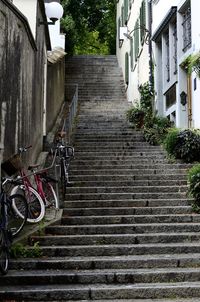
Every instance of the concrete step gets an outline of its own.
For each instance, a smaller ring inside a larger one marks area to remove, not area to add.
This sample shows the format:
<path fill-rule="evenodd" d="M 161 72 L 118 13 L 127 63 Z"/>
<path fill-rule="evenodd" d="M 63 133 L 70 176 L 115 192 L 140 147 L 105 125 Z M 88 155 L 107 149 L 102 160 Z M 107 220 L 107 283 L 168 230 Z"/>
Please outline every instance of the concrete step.
<path fill-rule="evenodd" d="M 161 207 L 157 206 L 159 207 L 108 207 L 102 208 L 104 207 L 98 208 L 64 208 L 63 211 L 63 216 L 106 216 L 106 215 L 110 216 L 123 215 L 123 216 L 130 215 L 157 215 L 178 214 L 189 214 L 193 212 L 192 207 L 190 206 L 165 206 Z"/>
<path fill-rule="evenodd" d="M 159 174 L 133 174 L 123 173 L 125 174 L 120 173 L 106 174 L 101 174 L 98 170 L 98 175 L 95 175 L 91 173 L 81 175 L 81 173 L 76 175 L 70 171 L 70 179 L 74 181 L 74 185 L 78 185 L 80 182 L 89 181 L 110 181 L 111 178 L 113 182 L 114 181 L 118 181 L 121 180 L 122 182 L 125 181 L 129 182 L 130 181 L 134 181 L 135 184 L 138 181 L 142 181 L 144 178 L 144 184 L 146 180 L 147 181 L 160 181 L 162 184 L 162 180 L 165 181 L 173 180 L 174 181 L 180 181 L 185 180 L 186 182 L 186 175 L 185 173 L 173 174 L 170 173 L 166 174 L 162 174 L 162 179 Z"/>
<path fill-rule="evenodd" d="M 12 284 L 12 286 L 15 285 L 25 284 L 26 285 L 36 285 L 38 282 L 38 278 L 40 281 L 40 286 L 45 285 L 64 284 L 68 285 L 81 284 L 90 284 L 95 286 L 96 284 L 100 285 L 101 284 L 111 285 L 132 283 L 140 285 L 141 283 L 150 285 L 152 283 L 159 283 L 174 282 L 184 282 L 186 278 L 188 282 L 198 282 L 199 280 L 200 268 L 159 268 L 155 269 L 130 269 L 122 270 L 124 269 L 96 270 L 77 271 L 59 270 L 37 270 L 30 272 L 26 270 L 22 273 L 15 271 L 10 271 L 9 276 L 0 277 L 0 285 L 3 286 Z"/>
<path fill-rule="evenodd" d="M 65 245 L 55 246 L 41 246 L 40 250 L 44 258 L 45 257 L 61 257 L 94 256 L 109 256 L 132 255 L 164 254 L 191 253 L 199 253 L 200 247 L 200 242 L 184 242 L 182 243 L 164 243 L 142 244 L 131 244 L 95 245 L 81 245 L 69 246 Z M 27 247 L 31 251 L 32 247 Z"/>
<path fill-rule="evenodd" d="M 115 215 L 110 216 L 106 215 L 107 216 L 73 216 L 71 217 L 67 216 L 63 216 L 62 220 L 62 224 L 71 225 L 91 225 L 118 224 L 137 224 L 144 223 L 148 224 L 153 223 L 180 223 L 199 222 L 200 224 L 200 215 L 192 214 L 169 214 L 167 215 L 123 215 L 113 216 Z"/>
<path fill-rule="evenodd" d="M 160 192 L 156 193 L 137 193 L 133 191 L 134 192 L 126 193 L 90 193 L 79 193 L 81 194 L 75 193 L 67 193 L 66 196 L 66 200 L 70 201 L 81 200 L 123 200 L 148 199 L 164 199 L 168 198 L 169 199 L 186 198 L 186 193 L 184 192 L 177 192 L 171 193 L 166 192 L 164 193 Z"/>
<path fill-rule="evenodd" d="M 98 284 L 90 286 L 91 285 L 71 285 L 57 284 L 31 287 L 27 285 L 22 287 L 19 285 L 18 287 L 10 286 L 2 286 L 0 290 L 0 296 L 4 299 L 17 299 L 33 301 L 33 296 L 35 301 L 47 301 L 72 300 L 100 300 L 104 299 L 113 301 L 116 299 L 154 299 L 165 298 L 172 299 L 172 297 L 176 299 L 180 298 L 184 298 L 188 299 L 200 295 L 200 282 L 169 282 L 171 283 L 166 283 L 136 284 L 129 283 L 121 285 L 110 285 Z"/>
<path fill-rule="evenodd" d="M 149 177 L 149 175 L 159 175 L 160 177 L 164 175 L 180 175 L 180 174 L 186 178 L 187 174 L 187 169 L 160 169 L 136 169 L 132 168 L 120 169 L 117 167 L 114 169 L 110 167 L 107 170 L 98 168 L 96 169 L 89 169 L 79 170 L 81 169 L 70 168 L 69 173 L 74 176 L 81 175 L 84 179 L 86 174 L 87 175 L 102 176 L 103 178 L 101 179 L 104 179 L 104 175 L 109 175 L 112 180 L 112 176 L 132 176 L 132 180 L 136 176 L 140 175 L 144 175 Z"/>
<path fill-rule="evenodd" d="M 63 245 L 73 246 L 78 245 L 101 245 L 126 244 L 127 242 L 130 244 L 136 244 L 159 243 L 159 242 L 166 243 L 176 243 L 191 242 L 200 241 L 200 234 L 195 232 L 183 233 L 169 233 L 164 233 L 140 234 L 134 235 L 136 234 L 113 234 L 93 235 L 95 234 L 89 235 L 59 235 L 55 236 L 51 235 L 38 236 L 34 236 L 30 239 L 32 244 L 38 242 L 40 246 L 48 246 L 52 245 L 56 246 Z"/>
<path fill-rule="evenodd" d="M 12 270 L 16 269 L 19 270 L 35 270 L 54 269 L 65 270 L 74 269 L 78 270 L 95 269 L 131 269 L 154 268 L 163 268 L 167 267 L 174 268 L 189 268 L 187 267 L 200 268 L 200 254 L 196 253 L 191 255 L 182 253 L 184 254 L 166 254 L 164 257 L 163 254 L 140 255 L 126 256 L 121 256 L 115 257 L 111 256 L 87 257 L 67 257 L 63 258 L 56 257 L 35 259 L 27 258 L 15 259 L 11 259 L 10 268 Z"/>
<path fill-rule="evenodd" d="M 99 225 L 82 225 L 78 226 L 72 225 L 58 225 L 52 226 L 47 227 L 46 232 L 48 234 L 57 235 L 55 236 L 62 235 L 83 235 L 88 234 L 86 235 L 101 234 L 132 234 L 155 233 L 162 233 L 166 232 L 175 233 L 196 232 L 200 232 L 200 223 L 195 223 L 189 222 L 185 223 L 154 223 L 146 224 L 148 223 L 133 224 Z M 186 253 L 186 251 L 182 251 L 181 253 Z"/>
<path fill-rule="evenodd" d="M 123 170 L 129 169 L 148 170 L 146 171 L 153 170 L 160 170 L 167 171 L 174 170 L 178 171 L 190 169 L 193 165 L 185 164 L 181 164 L 159 163 L 149 163 L 151 162 L 145 163 L 137 163 L 129 161 L 122 161 L 122 162 L 118 160 L 112 161 L 98 161 L 100 162 L 94 161 L 79 161 L 75 160 L 70 163 L 70 169 L 72 170 L 78 168 L 81 170 L 85 169 L 86 170 L 91 170 L 96 169 L 96 171 L 99 171 L 99 169 L 104 169 L 104 170 L 108 169 L 108 170 L 112 169 Z"/>
<path fill-rule="evenodd" d="M 113 187 L 126 186 L 130 187 L 139 186 L 158 186 L 156 187 L 163 186 L 168 186 L 166 187 L 173 186 L 177 186 L 181 187 L 187 185 L 187 181 L 183 178 L 182 180 L 177 179 L 161 180 L 127 180 L 127 181 L 123 179 L 124 180 L 120 181 L 120 176 L 117 181 L 116 178 L 112 181 L 108 180 L 108 181 L 101 179 L 103 180 L 96 180 L 96 181 L 91 178 L 91 180 L 85 180 L 85 177 L 82 181 L 81 177 L 79 180 L 75 178 L 71 177 L 74 179 L 73 186 L 74 187 L 91 187 L 89 188 L 98 187 L 105 187 L 106 185 L 109 187 Z"/>
<path fill-rule="evenodd" d="M 72 187 L 68 187 L 67 190 L 67 194 L 74 193 L 79 194 L 86 193 L 90 194 L 95 193 L 141 193 L 139 192 L 148 193 L 157 193 L 180 192 L 186 192 L 188 191 L 188 187 L 187 185 L 177 186 L 131 186 L 126 185 L 128 186 L 119 186 L 111 187 L 107 186 L 101 187 L 77 187 L 79 186 Z"/>
<path fill-rule="evenodd" d="M 182 198 L 170 199 L 166 198 L 166 199 L 127 199 L 115 200 L 117 199 L 109 200 L 73 200 L 68 200 L 64 202 L 64 207 L 67 208 L 94 208 L 117 207 L 148 207 L 152 208 L 153 207 L 180 206 L 187 206 L 193 203 L 193 199 L 186 198 Z"/>

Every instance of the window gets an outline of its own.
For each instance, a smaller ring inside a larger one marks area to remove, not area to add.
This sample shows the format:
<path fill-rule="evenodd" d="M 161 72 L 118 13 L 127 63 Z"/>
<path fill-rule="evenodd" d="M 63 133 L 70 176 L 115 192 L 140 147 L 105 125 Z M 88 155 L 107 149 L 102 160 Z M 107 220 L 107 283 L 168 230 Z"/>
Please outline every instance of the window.
<path fill-rule="evenodd" d="M 183 50 L 184 52 L 191 47 L 191 10 L 189 6 L 184 12 L 183 15 L 183 21 L 182 25 L 183 33 Z"/>
<path fill-rule="evenodd" d="M 176 85 L 174 85 L 166 92 L 165 96 L 166 100 L 166 109 L 167 109 L 176 103 Z"/>

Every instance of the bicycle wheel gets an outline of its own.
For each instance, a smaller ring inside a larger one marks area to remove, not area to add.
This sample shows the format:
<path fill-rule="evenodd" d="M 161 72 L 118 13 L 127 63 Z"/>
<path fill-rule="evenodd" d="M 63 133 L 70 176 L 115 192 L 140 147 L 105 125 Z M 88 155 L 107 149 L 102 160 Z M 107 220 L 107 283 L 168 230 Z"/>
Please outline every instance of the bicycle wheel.
<path fill-rule="evenodd" d="M 24 226 L 27 220 L 28 214 L 28 205 L 26 199 L 20 194 L 12 194 L 14 195 L 8 197 L 7 201 L 8 205 L 8 229 L 13 237 L 17 236 L 20 233 Z M 19 212 L 15 211 L 14 205 L 14 203 L 18 210 L 18 211 Z"/>
<path fill-rule="evenodd" d="M 54 189 L 52 185 L 50 184 L 52 183 L 50 183 L 44 179 L 43 181 L 42 179 L 42 186 L 45 196 L 45 202 L 46 207 L 52 207 L 58 209 L 59 207 L 58 203 L 58 199 Z"/>
<path fill-rule="evenodd" d="M 30 187 L 28 187 L 28 191 L 24 185 L 19 185 L 21 186 L 16 186 L 12 189 L 11 194 L 12 195 L 17 193 L 21 194 L 26 198 L 28 206 L 28 212 L 27 221 L 31 223 L 36 223 L 42 220 L 45 214 L 45 207 L 44 203 L 42 199 L 38 193 L 34 188 Z M 23 215 L 18 208 L 14 201 L 13 202 L 13 207 L 16 212 L 20 215 L 23 216 Z"/>
<path fill-rule="evenodd" d="M 9 255 L 8 240 L 8 236 L 6 236 L 6 231 L 2 229 L 0 229 L 0 270 L 1 274 L 5 275 L 6 274 L 8 270 L 9 260 Z"/>
<path fill-rule="evenodd" d="M 65 200 L 66 191 L 67 183 L 67 172 L 66 168 L 65 163 L 63 160 L 61 163 L 61 173 L 60 177 L 61 185 L 61 189 L 63 201 Z"/>

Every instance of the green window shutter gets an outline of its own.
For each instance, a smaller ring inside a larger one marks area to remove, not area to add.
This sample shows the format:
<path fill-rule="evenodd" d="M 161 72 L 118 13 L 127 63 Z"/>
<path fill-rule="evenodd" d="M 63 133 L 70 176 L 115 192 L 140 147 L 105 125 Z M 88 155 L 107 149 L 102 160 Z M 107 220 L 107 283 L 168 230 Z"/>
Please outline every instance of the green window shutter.
<path fill-rule="evenodd" d="M 139 28 L 138 30 L 139 26 L 139 20 L 137 20 L 135 25 L 134 38 L 134 47 L 135 61 L 137 61 L 137 59 L 139 52 Z"/>
<path fill-rule="evenodd" d="M 125 82 L 128 86 L 129 80 L 129 57 L 128 52 L 126 52 L 125 57 Z"/>
<path fill-rule="evenodd" d="M 121 26 L 124 26 L 125 25 L 124 16 L 124 6 L 122 6 L 121 9 Z"/>
<path fill-rule="evenodd" d="M 120 40 L 120 32 L 121 20 L 119 16 L 118 21 L 118 40 Z"/>
<path fill-rule="evenodd" d="M 125 24 L 127 24 L 128 18 L 128 12 L 129 6 L 128 1 L 130 0 L 124 0 L 124 18 Z"/>
<path fill-rule="evenodd" d="M 146 21 L 146 8 L 145 1 L 143 1 L 140 9 L 140 27 L 141 25 L 140 34 L 140 38 L 142 45 L 144 42 L 145 35 Z"/>
<path fill-rule="evenodd" d="M 131 63 L 130 61 L 131 66 L 131 70 L 133 70 L 134 61 L 132 60 L 134 60 L 133 55 L 133 40 L 131 37 L 130 42 L 130 57 Z"/>

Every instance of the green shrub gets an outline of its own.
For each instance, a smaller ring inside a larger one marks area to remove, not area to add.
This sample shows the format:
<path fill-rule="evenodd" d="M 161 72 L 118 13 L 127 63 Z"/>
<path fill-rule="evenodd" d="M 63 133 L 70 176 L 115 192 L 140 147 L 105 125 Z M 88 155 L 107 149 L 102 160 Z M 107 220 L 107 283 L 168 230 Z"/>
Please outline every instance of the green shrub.
<path fill-rule="evenodd" d="M 180 131 L 180 130 L 176 128 L 173 128 L 169 129 L 167 134 L 163 143 L 164 147 L 169 155 L 175 156 L 176 152 L 177 137 Z"/>
<path fill-rule="evenodd" d="M 167 152 L 171 155 L 178 159 L 182 159 L 185 162 L 192 162 L 196 161 L 200 159 L 200 138 L 199 131 L 197 130 L 193 130 L 189 129 L 183 130 L 182 131 L 175 128 L 173 128 L 168 134 L 164 142 L 164 146 Z"/>
<path fill-rule="evenodd" d="M 170 128 L 171 124 L 169 120 L 167 119 L 168 118 L 155 116 L 151 118 L 153 119 L 148 119 L 147 122 L 145 120 L 144 129 L 144 136 L 146 141 L 148 142 L 152 145 L 157 145 L 162 143 L 166 136 L 169 128 Z"/>
<path fill-rule="evenodd" d="M 200 136 L 197 130 L 185 129 L 187 130 L 180 131 L 177 137 L 176 150 L 175 148 L 176 154 L 174 155 L 178 158 L 182 159 L 186 162 L 191 162 L 196 161 L 200 159 Z"/>
<path fill-rule="evenodd" d="M 190 194 L 195 200 L 195 204 L 199 206 L 200 204 L 200 164 L 198 164 L 194 166 L 188 171 L 189 192 Z"/>
<path fill-rule="evenodd" d="M 144 121 L 145 112 L 141 109 L 137 107 L 133 107 L 131 108 L 126 112 L 126 116 L 128 120 L 132 125 L 135 128 L 139 129 L 143 127 Z"/>

